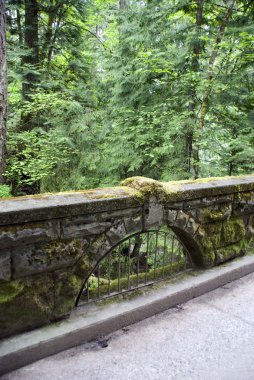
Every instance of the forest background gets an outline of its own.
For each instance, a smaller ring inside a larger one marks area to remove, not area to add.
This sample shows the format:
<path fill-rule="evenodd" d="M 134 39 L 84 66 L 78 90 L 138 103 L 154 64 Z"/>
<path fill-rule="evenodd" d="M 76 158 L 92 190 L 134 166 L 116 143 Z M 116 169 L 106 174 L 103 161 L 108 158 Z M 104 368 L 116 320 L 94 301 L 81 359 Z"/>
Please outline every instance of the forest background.
<path fill-rule="evenodd" d="M 254 0 L 248 0 L 74 0 L 1 0 L 2 14 L 6 21 L 7 54 L 8 62 L 8 118 L 7 129 L 4 116 L 0 116 L 0 196 L 19 195 L 109 186 L 117 184 L 124 178 L 139 175 L 162 180 L 172 180 L 214 176 L 235 175 L 254 172 Z M 0 84 L 4 85 L 3 70 Z"/>

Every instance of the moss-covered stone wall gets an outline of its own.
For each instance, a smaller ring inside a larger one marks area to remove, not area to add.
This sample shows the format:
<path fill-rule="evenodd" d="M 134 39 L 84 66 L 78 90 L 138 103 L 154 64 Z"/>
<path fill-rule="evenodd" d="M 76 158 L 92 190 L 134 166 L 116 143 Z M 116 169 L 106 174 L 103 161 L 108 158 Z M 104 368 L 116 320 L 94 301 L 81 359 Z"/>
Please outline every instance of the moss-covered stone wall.
<path fill-rule="evenodd" d="M 86 276 L 104 255 L 126 237 L 141 232 L 159 228 L 166 224 L 177 234 L 192 256 L 194 263 L 203 267 L 210 267 L 244 254 L 253 248 L 252 243 L 254 232 L 254 176 L 162 183 L 147 178 L 137 177 L 126 180 L 123 187 L 15 198 L 0 201 L 0 338 L 39 326 L 66 317 L 74 307 L 76 297 Z"/>

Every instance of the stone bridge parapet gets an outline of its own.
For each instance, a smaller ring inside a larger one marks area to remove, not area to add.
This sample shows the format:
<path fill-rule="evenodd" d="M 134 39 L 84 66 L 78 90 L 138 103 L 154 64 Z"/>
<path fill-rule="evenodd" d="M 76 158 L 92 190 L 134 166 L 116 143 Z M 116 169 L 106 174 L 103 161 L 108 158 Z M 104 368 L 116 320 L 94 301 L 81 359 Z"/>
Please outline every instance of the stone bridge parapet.
<path fill-rule="evenodd" d="M 158 229 L 165 225 L 172 229 L 189 252 L 193 261 L 197 266 L 205 268 L 217 265 L 251 251 L 254 234 L 254 175 L 240 177 L 212 178 L 193 181 L 184 181 L 163 183 L 140 177 L 131 178 L 124 181 L 124 186 L 120 187 L 13 198 L 0 200 L 0 338 L 58 320 L 68 315 L 74 306 L 75 300 L 86 275 L 107 252 L 128 236 L 153 229 Z"/>

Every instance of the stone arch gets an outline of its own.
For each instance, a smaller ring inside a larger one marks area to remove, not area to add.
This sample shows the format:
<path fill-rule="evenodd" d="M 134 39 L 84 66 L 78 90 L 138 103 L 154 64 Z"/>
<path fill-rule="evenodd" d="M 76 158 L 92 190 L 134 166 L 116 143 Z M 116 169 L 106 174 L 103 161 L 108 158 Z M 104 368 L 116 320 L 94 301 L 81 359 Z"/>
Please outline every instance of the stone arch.
<path fill-rule="evenodd" d="M 117 246 L 120 242 L 129 237 L 139 233 L 143 233 L 142 223 L 130 223 L 129 220 L 122 219 L 111 226 L 105 233 L 98 235 L 90 245 L 89 249 L 89 253 L 92 257 L 92 261 L 94 265 L 102 259 L 106 254 Z"/>
<path fill-rule="evenodd" d="M 183 229 L 175 226 L 171 226 L 170 228 L 175 232 L 179 239 L 186 248 L 190 255 L 193 262 L 196 266 L 204 266 L 203 257 L 203 250 L 201 245 L 200 244 L 190 233 Z"/>
<path fill-rule="evenodd" d="M 121 229 L 121 233 L 119 233 L 117 239 L 115 239 L 114 244 L 105 244 L 99 248 L 103 247 L 103 249 L 100 249 L 100 254 L 96 256 L 96 260 L 94 260 L 93 265 L 89 269 L 89 270 L 84 277 L 84 281 L 76 299 L 75 306 L 78 306 L 81 297 L 83 292 L 86 288 L 88 279 L 93 274 L 97 275 L 102 272 L 100 270 L 97 274 L 98 267 L 103 260 L 114 251 L 117 247 L 121 247 L 122 243 L 128 242 L 130 247 L 132 244 L 132 249 L 134 252 L 133 243 L 135 247 L 138 242 L 138 256 L 131 256 L 134 257 L 138 257 L 138 262 L 143 255 L 140 250 L 141 246 L 136 239 L 143 235 L 144 235 L 145 240 L 147 235 L 149 235 L 151 240 L 151 234 L 156 234 L 156 236 L 163 234 L 168 236 L 170 240 L 169 239 L 170 244 L 168 246 L 169 252 L 172 256 L 170 249 L 173 249 L 173 245 L 171 248 L 171 242 L 173 238 L 175 248 L 182 247 L 182 256 L 178 256 L 180 251 L 179 250 L 177 255 L 173 254 L 174 260 L 178 260 L 179 260 L 179 265 L 183 266 L 179 269 L 174 269 L 176 273 L 182 270 L 186 270 L 188 262 L 188 268 L 192 267 L 193 261 L 188 249 L 188 245 L 183 243 L 183 239 L 179 236 L 178 231 L 168 227 L 166 224 L 163 223 L 146 229 L 134 229 L 132 234 L 130 231 L 126 235 Z M 154 251 L 154 247 L 153 247 L 149 254 L 146 258 L 147 261 L 147 257 L 152 258 L 155 254 L 155 269 L 157 266 L 160 261 L 156 261 L 156 254 L 157 250 Z M 108 239 L 105 233 L 102 239 Z M 145 242 L 143 240 L 143 246 L 146 246 L 146 239 Z M 162 272 L 162 265 L 158 267 Z M 143 269 L 146 273 L 147 269 L 147 265 L 145 270 L 143 265 Z M 163 265 L 169 265 L 169 262 L 165 261 L 167 262 Z M 159 251 L 160 253 L 160 247 L 162 246 L 158 245 Z M 183 257 L 185 257 L 184 262 L 184 267 L 183 264 Z M 164 249 L 165 247 L 166 237 L 164 243 Z M 147 247 L 151 247 L 149 242 Z M 156 238 L 156 247 L 157 245 L 157 236 Z M 167 229 L 161 228 L 162 227 L 167 227 Z M 133 239 L 132 243 L 130 243 L 131 239 Z M 126 253 L 125 253 L 123 257 L 126 257 Z M 170 264 L 172 266 L 172 260 Z M 101 275 L 103 279 L 103 275 L 101 274 Z M 178 262 L 176 261 L 175 264 Z M 155 243 L 155 237 L 154 240 Z M 119 253 L 116 254 L 119 255 Z M 181 264 L 180 263 L 181 259 Z"/>
<path fill-rule="evenodd" d="M 93 270 L 96 266 L 107 254 L 113 250 L 123 241 L 129 237 L 134 236 L 138 234 L 143 232 L 142 223 L 141 221 L 133 221 L 132 218 L 124 218 L 112 224 L 112 226 L 105 232 L 97 236 L 91 243 L 87 249 L 88 253 L 88 257 L 91 259 L 92 265 L 88 267 L 86 272 L 84 274 L 84 280 L 89 277 Z M 83 281 L 83 284 L 80 289 L 77 297 L 75 302 L 75 306 L 77 306 L 80 297 L 83 291 L 85 281 Z"/>
<path fill-rule="evenodd" d="M 190 255 L 192 260 L 195 265 L 205 267 L 204 253 L 201 241 L 203 237 L 199 235 L 199 230 L 201 226 L 194 218 L 193 215 L 189 215 L 186 211 L 178 210 L 168 210 L 165 214 L 165 223 L 167 227 L 173 230 L 179 239 L 186 248 Z"/>

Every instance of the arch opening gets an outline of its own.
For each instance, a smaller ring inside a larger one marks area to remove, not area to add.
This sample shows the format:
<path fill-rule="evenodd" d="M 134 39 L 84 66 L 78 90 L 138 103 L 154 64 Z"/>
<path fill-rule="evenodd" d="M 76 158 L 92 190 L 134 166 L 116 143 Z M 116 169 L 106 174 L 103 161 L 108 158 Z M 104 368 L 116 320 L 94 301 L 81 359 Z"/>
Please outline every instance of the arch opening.
<path fill-rule="evenodd" d="M 175 226 L 170 227 L 172 230 L 176 235 L 178 239 L 186 248 L 189 254 L 194 265 L 198 267 L 204 267 L 204 264 L 202 258 L 203 257 L 201 248 L 197 241 L 187 232 L 185 230 Z"/>
<path fill-rule="evenodd" d="M 75 304 L 77 306 L 81 304 L 92 302 L 130 292 L 176 276 L 186 271 L 190 270 L 193 266 L 190 254 L 185 244 L 183 244 L 176 233 L 170 228 L 164 226 L 158 230 L 150 230 L 129 236 L 121 241 L 100 259 L 86 278 L 80 291 Z"/>

